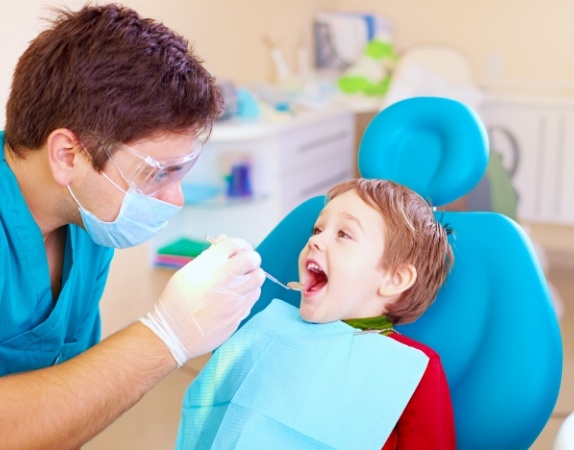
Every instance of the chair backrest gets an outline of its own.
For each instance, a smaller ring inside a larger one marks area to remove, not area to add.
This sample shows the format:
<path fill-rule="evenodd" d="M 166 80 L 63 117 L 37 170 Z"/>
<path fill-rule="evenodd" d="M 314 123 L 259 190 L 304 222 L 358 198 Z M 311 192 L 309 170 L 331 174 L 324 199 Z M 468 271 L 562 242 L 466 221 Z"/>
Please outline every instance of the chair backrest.
<path fill-rule="evenodd" d="M 562 346 L 558 323 L 544 275 L 528 237 L 515 222 L 497 213 L 436 211 L 436 218 L 454 230 L 451 241 L 455 257 L 454 267 L 433 305 L 415 323 L 399 327 L 400 332 L 430 346 L 440 354 L 448 378 L 454 405 L 458 449 L 503 450 L 528 449 L 547 423 L 557 399 L 562 374 Z M 379 113 L 366 129 L 359 151 L 359 170 L 363 177 L 389 179 L 411 187 L 436 206 L 444 205 L 468 192 L 482 177 L 488 158 L 487 137 L 480 120 L 469 108 L 456 101 L 435 97 L 409 99 L 397 103 Z M 283 220 L 258 247 L 265 269 L 284 281 L 298 280 L 297 259 L 324 201 L 323 197 L 316 197 L 300 205 Z M 294 305 L 299 305 L 299 294 L 265 282 L 261 298 L 252 313 L 262 310 L 272 298 L 281 298 Z"/>

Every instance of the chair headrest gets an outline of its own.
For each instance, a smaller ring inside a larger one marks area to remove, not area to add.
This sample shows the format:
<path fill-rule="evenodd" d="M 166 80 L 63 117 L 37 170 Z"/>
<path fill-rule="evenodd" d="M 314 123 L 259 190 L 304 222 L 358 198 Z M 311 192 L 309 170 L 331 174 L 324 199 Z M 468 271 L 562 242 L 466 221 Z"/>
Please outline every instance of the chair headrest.
<path fill-rule="evenodd" d="M 488 141 L 485 129 L 478 115 L 464 104 L 454 100 L 438 97 L 416 97 L 400 101 L 384 109 L 376 115 L 366 129 L 361 141 L 358 156 L 358 168 L 362 177 L 388 179 L 407 186 L 417 192 L 434 206 L 446 205 L 471 191 L 484 175 L 488 161 Z"/>

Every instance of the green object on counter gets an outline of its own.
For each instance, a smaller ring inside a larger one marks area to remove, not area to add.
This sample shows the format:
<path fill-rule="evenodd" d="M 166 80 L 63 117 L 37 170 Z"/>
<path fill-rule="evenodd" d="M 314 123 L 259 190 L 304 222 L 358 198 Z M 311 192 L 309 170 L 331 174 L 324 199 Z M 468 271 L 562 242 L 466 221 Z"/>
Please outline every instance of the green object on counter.
<path fill-rule="evenodd" d="M 390 75 L 385 77 L 381 82 L 374 83 L 364 77 L 358 76 L 346 76 L 339 79 L 337 83 L 340 89 L 345 93 L 351 94 L 360 93 L 370 96 L 381 96 L 385 94 L 390 86 L 391 78 Z"/>
<path fill-rule="evenodd" d="M 351 65 L 339 79 L 337 83 L 342 92 L 350 94 L 360 93 L 370 96 L 381 96 L 387 93 L 391 80 L 391 72 L 398 58 L 389 37 L 385 35 L 378 35 L 368 43 L 362 54 L 353 65 Z"/>
<path fill-rule="evenodd" d="M 187 238 L 181 238 L 165 246 L 158 249 L 157 253 L 161 255 L 171 255 L 193 257 L 197 256 L 211 245 L 205 241 L 200 241 Z"/>
<path fill-rule="evenodd" d="M 386 58 L 391 61 L 395 63 L 398 58 L 394 51 L 393 45 L 389 42 L 379 40 L 374 40 L 370 41 L 365 50 L 364 54 L 373 58 L 374 59 L 381 59 Z"/>

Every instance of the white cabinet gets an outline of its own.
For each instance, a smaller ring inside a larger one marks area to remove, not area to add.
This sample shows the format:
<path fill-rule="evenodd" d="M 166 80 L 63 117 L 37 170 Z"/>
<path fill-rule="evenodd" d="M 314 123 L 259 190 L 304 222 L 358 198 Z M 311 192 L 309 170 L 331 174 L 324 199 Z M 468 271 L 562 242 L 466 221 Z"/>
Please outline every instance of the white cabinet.
<path fill-rule="evenodd" d="M 183 181 L 190 186 L 206 185 L 219 188 L 220 195 L 197 204 L 187 205 L 152 242 L 150 247 L 153 254 L 160 247 L 182 237 L 201 239 L 207 234 L 215 236 L 221 233 L 241 237 L 257 246 L 289 211 L 308 198 L 325 193 L 334 184 L 352 177 L 355 160 L 354 112 L 348 110 L 315 112 L 271 124 L 217 124 L 198 161 Z M 249 161 L 252 196 L 244 199 L 231 199 L 226 197 L 226 182 L 224 177 L 228 171 L 230 161 L 242 158 Z"/>
<path fill-rule="evenodd" d="M 280 217 L 282 217 L 303 201 L 317 195 L 325 194 L 328 189 L 339 182 L 351 178 L 353 174 L 355 154 L 354 145 L 354 118 L 353 114 L 345 114 L 303 125 L 278 135 L 279 159 L 276 163 L 276 171 L 280 186 L 277 186 Z"/>
<path fill-rule="evenodd" d="M 516 172 L 513 179 L 513 184 L 519 195 L 518 212 L 519 218 L 527 221 L 566 224 L 574 224 L 574 101 L 546 99 L 512 98 L 490 98 L 483 105 L 480 112 L 481 117 L 490 133 L 490 145 L 492 150 L 501 152 L 507 160 L 512 157 L 509 147 L 511 143 L 505 131 L 515 138 L 519 152 L 519 158 Z"/>

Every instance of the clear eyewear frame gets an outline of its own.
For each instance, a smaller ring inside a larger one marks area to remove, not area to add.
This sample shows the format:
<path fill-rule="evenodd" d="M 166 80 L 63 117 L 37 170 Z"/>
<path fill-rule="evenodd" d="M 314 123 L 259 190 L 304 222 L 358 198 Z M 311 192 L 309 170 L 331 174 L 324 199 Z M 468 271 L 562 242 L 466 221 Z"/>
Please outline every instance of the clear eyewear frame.
<path fill-rule="evenodd" d="M 186 175 L 196 162 L 202 150 L 201 140 L 196 140 L 194 144 L 195 150 L 183 156 L 179 157 L 166 158 L 160 161 L 129 146 L 119 142 L 113 142 L 102 146 L 110 162 L 129 186 L 146 195 L 151 196 L 162 190 L 167 186 L 180 181 Z M 121 158 L 117 153 L 124 150 L 127 157 Z M 112 152 L 113 147 L 117 148 L 116 152 Z"/>

